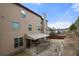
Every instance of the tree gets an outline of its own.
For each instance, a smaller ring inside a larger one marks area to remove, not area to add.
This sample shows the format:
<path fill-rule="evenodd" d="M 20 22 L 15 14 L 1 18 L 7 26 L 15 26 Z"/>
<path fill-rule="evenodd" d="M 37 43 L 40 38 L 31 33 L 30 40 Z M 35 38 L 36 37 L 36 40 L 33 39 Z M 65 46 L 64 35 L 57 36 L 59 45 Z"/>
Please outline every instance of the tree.
<path fill-rule="evenodd" d="M 76 22 L 75 23 L 71 25 L 69 29 L 74 31 L 77 37 L 78 36 L 79 36 L 78 32 L 76 31 L 79 30 L 78 28 L 79 24 L 79 17 L 78 15 Z"/>
<path fill-rule="evenodd" d="M 75 23 L 79 24 L 79 15 Z"/>
<path fill-rule="evenodd" d="M 57 34 L 61 34 L 60 29 L 58 29 L 57 32 Z"/>
<path fill-rule="evenodd" d="M 54 26 L 52 30 L 50 27 L 50 32 L 51 30 L 50 35 L 55 35 L 56 33 L 55 34 L 55 29 Z"/>
<path fill-rule="evenodd" d="M 76 30 L 75 24 L 73 24 L 70 26 L 70 30 Z"/>

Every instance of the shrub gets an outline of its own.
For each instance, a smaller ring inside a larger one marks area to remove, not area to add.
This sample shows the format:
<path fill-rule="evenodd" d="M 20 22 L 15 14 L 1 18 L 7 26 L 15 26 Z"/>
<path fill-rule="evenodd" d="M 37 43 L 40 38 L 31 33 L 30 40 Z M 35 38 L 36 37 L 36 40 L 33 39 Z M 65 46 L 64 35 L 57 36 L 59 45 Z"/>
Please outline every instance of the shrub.
<path fill-rule="evenodd" d="M 79 17 L 78 17 L 75 23 L 79 24 Z"/>

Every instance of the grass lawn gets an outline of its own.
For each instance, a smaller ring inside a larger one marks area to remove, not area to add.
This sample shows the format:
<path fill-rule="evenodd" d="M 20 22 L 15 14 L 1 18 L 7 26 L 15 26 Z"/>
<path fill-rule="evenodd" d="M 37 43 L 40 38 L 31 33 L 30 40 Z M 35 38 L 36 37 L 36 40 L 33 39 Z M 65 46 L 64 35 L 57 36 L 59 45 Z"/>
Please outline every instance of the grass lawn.
<path fill-rule="evenodd" d="M 22 50 L 24 51 L 21 51 L 17 53 L 16 52 L 14 56 L 32 56 L 32 53 L 28 51 Z"/>

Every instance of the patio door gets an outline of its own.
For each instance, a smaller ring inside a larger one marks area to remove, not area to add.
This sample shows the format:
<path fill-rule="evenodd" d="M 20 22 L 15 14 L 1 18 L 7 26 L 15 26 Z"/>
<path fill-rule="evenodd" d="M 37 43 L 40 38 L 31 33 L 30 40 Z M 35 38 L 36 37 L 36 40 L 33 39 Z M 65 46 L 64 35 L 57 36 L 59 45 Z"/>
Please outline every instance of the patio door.
<path fill-rule="evenodd" d="M 29 43 L 31 42 L 30 39 L 26 39 L 26 48 L 30 48 L 31 44 Z"/>

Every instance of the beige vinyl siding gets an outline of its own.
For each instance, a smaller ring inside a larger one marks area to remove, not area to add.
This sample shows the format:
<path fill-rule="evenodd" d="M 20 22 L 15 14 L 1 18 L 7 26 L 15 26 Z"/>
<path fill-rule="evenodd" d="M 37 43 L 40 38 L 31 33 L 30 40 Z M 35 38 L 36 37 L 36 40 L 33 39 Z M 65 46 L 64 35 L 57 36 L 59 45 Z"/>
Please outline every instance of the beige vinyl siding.
<path fill-rule="evenodd" d="M 14 4 L 12 4 L 8 3 L 10 4 L 6 3 L 4 4 L 0 4 L 0 17 L 3 16 L 5 17 L 1 18 L 0 19 L 0 54 L 2 55 L 6 55 L 17 51 L 23 48 L 26 48 L 26 43 L 24 38 L 23 41 L 23 46 L 16 48 L 14 48 L 14 38 L 23 37 L 24 35 L 25 34 L 31 32 L 38 32 L 37 27 L 36 25 L 40 25 L 41 20 L 42 22 L 41 18 L 34 14 L 30 12 L 19 6 Z M 17 29 L 17 30 L 12 28 L 12 27 L 11 23 L 14 22 L 12 21 L 19 22 L 21 27 L 19 28 L 21 29 Z M 24 10 L 26 12 L 27 16 L 26 18 L 22 18 L 21 15 L 21 10 Z M 28 31 L 28 24 L 32 24 L 32 28 L 33 26 L 32 31 Z"/>
<path fill-rule="evenodd" d="M 30 32 L 38 32 L 37 27 L 36 25 L 41 24 L 39 23 L 43 20 L 39 19 L 41 18 L 36 15 L 26 10 L 21 7 L 14 4 L 8 4 L 4 3 L 6 4 L 0 4 L 0 16 L 4 16 L 4 18 L 0 18 L 0 43 L 1 41 L 0 46 L 1 50 L 0 48 L 0 54 L 2 55 L 6 55 L 13 52 L 17 51 L 23 48 L 25 48 L 26 44 L 25 39 L 23 39 L 23 46 L 16 48 L 14 48 L 14 38 L 23 37 L 25 33 Z M 21 26 L 20 29 L 14 30 L 16 29 L 12 29 L 12 25 L 11 24 L 13 21 L 18 22 L 19 22 Z M 24 10 L 26 12 L 27 16 L 26 18 L 22 18 L 21 15 L 21 10 Z M 32 31 L 28 31 L 28 24 L 32 24 L 33 28 L 32 27 Z"/>

